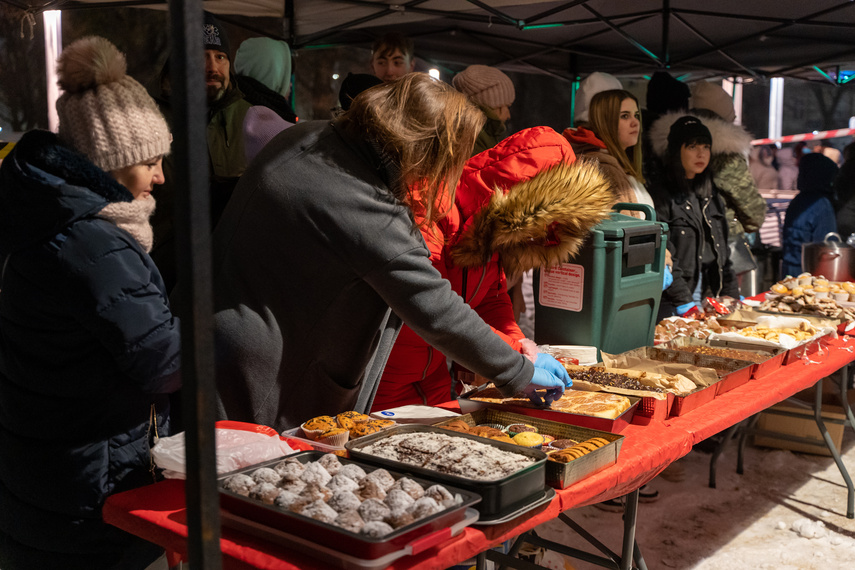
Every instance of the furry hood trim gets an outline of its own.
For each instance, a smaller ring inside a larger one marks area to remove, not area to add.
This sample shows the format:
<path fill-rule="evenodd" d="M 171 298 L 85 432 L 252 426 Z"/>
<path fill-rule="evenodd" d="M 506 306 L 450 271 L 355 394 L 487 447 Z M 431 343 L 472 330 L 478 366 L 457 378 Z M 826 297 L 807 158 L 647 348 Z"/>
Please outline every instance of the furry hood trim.
<path fill-rule="evenodd" d="M 561 162 L 527 180 L 513 185 L 505 192 L 496 187 L 490 201 L 476 214 L 451 250 L 453 261 L 460 267 L 484 266 L 497 252 L 506 275 L 517 275 L 527 270 L 544 266 L 550 267 L 567 261 L 576 254 L 592 227 L 607 217 L 615 200 L 609 184 L 595 162 L 588 160 L 578 160 L 572 163 Z"/>
<path fill-rule="evenodd" d="M 733 124 L 716 117 L 711 117 L 705 113 L 685 112 L 668 112 L 654 122 L 648 132 L 654 153 L 659 158 L 664 158 L 667 153 L 668 136 L 671 127 L 680 117 L 688 115 L 698 118 L 710 131 L 712 138 L 712 155 L 735 154 L 741 154 L 747 156 L 751 149 L 751 142 L 753 138 L 742 126 Z"/>

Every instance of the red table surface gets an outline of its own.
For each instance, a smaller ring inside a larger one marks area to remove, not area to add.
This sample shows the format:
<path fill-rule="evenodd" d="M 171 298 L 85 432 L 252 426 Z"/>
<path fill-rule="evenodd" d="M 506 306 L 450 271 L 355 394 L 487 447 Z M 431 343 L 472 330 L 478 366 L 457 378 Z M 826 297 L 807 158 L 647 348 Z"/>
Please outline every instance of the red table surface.
<path fill-rule="evenodd" d="M 843 339 L 824 341 L 825 354 L 813 356 L 814 363 L 795 362 L 758 380 L 753 380 L 680 417 L 675 417 L 662 421 L 640 418 L 621 433 L 625 436 L 618 463 L 563 490 L 558 490 L 552 502 L 502 525 L 466 528 L 462 534 L 439 546 L 415 556 L 400 559 L 390 568 L 433 569 L 454 565 L 557 516 L 561 512 L 626 494 L 638 488 L 659 474 L 667 465 L 688 453 L 693 445 L 812 385 L 855 359 L 855 353 Z M 187 531 L 183 480 L 168 480 L 156 484 L 111 496 L 104 505 L 103 516 L 107 522 L 185 556 Z M 223 528 L 221 542 L 224 564 L 228 568 L 257 568 L 268 569 L 323 568 L 328 566 L 305 555 L 228 528 Z"/>

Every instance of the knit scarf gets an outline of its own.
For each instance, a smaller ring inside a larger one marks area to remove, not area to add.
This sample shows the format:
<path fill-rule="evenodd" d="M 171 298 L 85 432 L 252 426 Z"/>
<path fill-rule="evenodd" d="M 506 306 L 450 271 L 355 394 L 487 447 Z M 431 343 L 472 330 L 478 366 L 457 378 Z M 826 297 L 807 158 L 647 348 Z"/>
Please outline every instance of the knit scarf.
<path fill-rule="evenodd" d="M 155 199 L 150 196 L 146 199 L 139 199 L 128 202 L 114 202 L 109 204 L 100 211 L 99 215 L 113 222 L 120 228 L 128 232 L 142 247 L 148 254 L 151 250 L 153 245 L 153 231 L 149 220 L 155 209 Z"/>

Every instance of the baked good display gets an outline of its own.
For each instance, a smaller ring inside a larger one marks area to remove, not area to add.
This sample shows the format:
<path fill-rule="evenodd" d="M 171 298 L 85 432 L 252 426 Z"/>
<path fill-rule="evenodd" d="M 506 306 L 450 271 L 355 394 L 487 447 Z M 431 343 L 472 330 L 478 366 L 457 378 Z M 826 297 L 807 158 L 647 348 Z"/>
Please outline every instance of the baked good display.
<path fill-rule="evenodd" d="M 814 276 L 808 273 L 804 273 L 796 277 L 788 277 L 772 285 L 770 289 L 771 294 L 767 293 L 766 298 L 756 309 L 763 311 L 796 314 L 813 315 L 827 318 L 845 320 L 855 320 L 855 310 L 849 303 L 855 300 L 855 283 L 849 282 L 830 282 L 822 276 Z"/>
<path fill-rule="evenodd" d="M 527 467 L 536 462 L 534 458 L 518 453 L 502 450 L 492 445 L 441 433 L 429 432 L 412 432 L 395 434 L 375 441 L 358 449 L 363 453 L 447 474 L 478 480 L 490 481 L 500 479 Z"/>
<path fill-rule="evenodd" d="M 335 416 L 319 416 L 306 421 L 300 427 L 307 438 L 329 446 L 342 447 L 349 439 L 353 439 L 374 433 L 397 424 L 393 420 L 371 419 L 368 415 L 351 410 L 340 413 Z"/>
<path fill-rule="evenodd" d="M 601 367 L 565 365 L 566 370 L 575 384 L 583 389 L 595 390 L 602 387 L 638 391 L 659 393 L 668 392 L 680 395 L 688 393 L 696 389 L 697 385 L 686 377 L 679 374 L 671 375 L 644 371 Z"/>
<path fill-rule="evenodd" d="M 797 341 L 802 341 L 810 339 L 819 333 L 819 330 L 806 321 L 802 321 L 795 327 L 788 327 L 774 328 L 759 324 L 739 329 L 736 333 L 747 338 L 760 339 L 776 343 L 781 342 L 780 335 L 785 334 L 793 338 Z"/>
<path fill-rule="evenodd" d="M 567 413 L 577 414 L 609 419 L 614 419 L 630 408 L 631 402 L 626 396 L 604 392 L 596 392 L 568 389 L 564 393 L 560 399 L 550 403 L 550 409 Z M 495 404 L 511 404 L 518 407 L 539 408 L 526 397 L 516 397 L 504 398 L 497 389 L 491 388 L 485 390 L 471 400 Z"/>
<path fill-rule="evenodd" d="M 672 347 L 673 350 L 688 352 L 746 361 L 757 363 L 762 363 L 769 359 L 771 355 L 767 353 L 753 351 L 701 345 L 685 345 L 687 346 Z"/>
<path fill-rule="evenodd" d="M 397 479 L 385 469 L 376 469 L 367 474 L 361 466 L 351 463 L 342 464 L 334 454 L 325 454 L 319 460 L 302 464 L 301 479 L 297 481 L 284 479 L 279 473 L 293 473 L 296 459 L 285 459 L 270 467 L 259 468 L 249 474 L 239 473 L 223 479 L 219 484 L 224 489 L 285 511 L 308 517 L 323 523 L 335 525 L 349 532 L 380 538 L 396 529 L 462 503 L 464 498 L 439 485 L 430 485 L 425 488 L 415 480 L 404 476 Z M 328 467 L 336 471 L 335 477 L 328 472 Z M 271 482 L 278 479 L 278 484 Z"/>
<path fill-rule="evenodd" d="M 547 457 L 549 460 L 561 463 L 568 463 L 609 444 L 609 441 L 601 437 L 594 437 L 586 440 L 553 452 L 549 453 Z"/>
<path fill-rule="evenodd" d="M 734 327 L 726 326 L 719 323 L 717 317 L 712 316 L 697 319 L 687 318 L 674 318 L 670 317 L 662 320 L 656 325 L 654 335 L 654 343 L 658 344 L 660 343 L 667 342 L 680 337 L 688 337 L 704 339 L 715 333 L 722 333 L 734 331 Z"/>

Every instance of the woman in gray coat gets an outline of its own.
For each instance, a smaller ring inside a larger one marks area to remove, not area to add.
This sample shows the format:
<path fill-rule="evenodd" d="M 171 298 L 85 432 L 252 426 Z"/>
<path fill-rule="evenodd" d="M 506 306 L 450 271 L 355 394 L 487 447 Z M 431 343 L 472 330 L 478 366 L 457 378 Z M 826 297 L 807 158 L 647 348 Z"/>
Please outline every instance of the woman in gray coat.
<path fill-rule="evenodd" d="M 357 96 L 348 112 L 334 122 L 305 122 L 290 128 L 265 147 L 242 178 L 214 235 L 214 263 L 219 412 L 222 418 L 262 423 L 283 431 L 314 416 L 354 409 L 366 411 L 402 320 L 433 346 L 474 372 L 491 379 L 507 395 L 542 388 L 550 390 L 548 398 L 556 398 L 571 381 L 561 365 L 552 359 L 542 359 L 539 369 L 500 339 L 455 292 L 430 262 L 428 249 L 415 225 L 413 211 L 429 225 L 453 202 L 453 189 L 484 118 L 461 94 L 425 74 L 415 73 L 368 90 Z"/>

